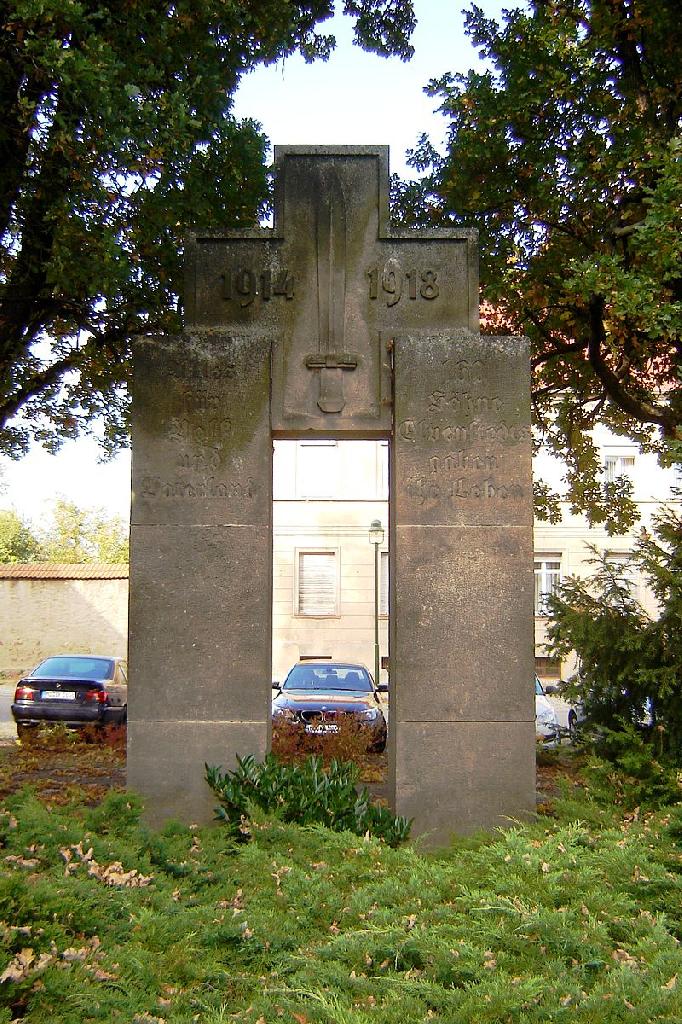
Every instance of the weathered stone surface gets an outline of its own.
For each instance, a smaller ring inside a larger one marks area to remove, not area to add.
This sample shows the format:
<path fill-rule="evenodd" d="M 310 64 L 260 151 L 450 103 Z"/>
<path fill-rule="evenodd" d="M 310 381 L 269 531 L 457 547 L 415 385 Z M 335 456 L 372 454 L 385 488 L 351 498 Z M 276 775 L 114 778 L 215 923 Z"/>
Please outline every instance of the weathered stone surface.
<path fill-rule="evenodd" d="M 189 820 L 210 820 L 212 807 L 202 775 L 205 761 L 217 760 L 234 767 L 234 753 L 264 752 L 269 728 L 271 636 L 271 596 L 272 446 L 269 420 L 270 340 L 220 331 L 203 331 L 172 338 L 138 340 L 136 344 L 133 426 L 133 500 L 131 534 L 129 641 L 129 784 L 147 795 L 150 821 L 176 815 Z"/>
<path fill-rule="evenodd" d="M 395 813 L 414 818 L 413 833 L 432 846 L 447 844 L 454 833 L 465 834 L 484 828 L 507 826 L 510 818 L 525 818 L 534 811 L 535 763 L 527 754 L 535 749 L 534 723 L 509 721 L 502 730 L 496 723 L 482 722 L 401 722 L 395 739 L 401 753 L 396 767 L 395 788 Z"/>
<path fill-rule="evenodd" d="M 399 522 L 439 525 L 520 525 L 529 530 L 532 525 L 532 502 L 529 359 L 526 339 L 497 338 L 452 332 L 395 338 L 396 377 L 395 422 L 396 479 L 395 484 L 396 515 Z"/>
<path fill-rule="evenodd" d="M 240 336 L 221 331 L 204 331 L 173 337 L 138 338 L 134 344 L 133 417 L 132 432 L 133 458 L 132 462 L 133 490 L 131 520 L 133 524 L 254 523 L 269 524 L 271 516 L 271 443 L 269 429 L 270 347 L 269 338 Z"/>
<path fill-rule="evenodd" d="M 534 719 L 533 650 L 528 641 L 532 620 L 533 570 L 529 530 L 514 528 L 415 527 L 398 525 L 396 533 L 396 600 L 394 614 L 399 656 L 395 658 L 392 681 L 395 691 L 394 720 L 427 721 L 497 721 Z"/>
<path fill-rule="evenodd" d="M 231 770 L 236 769 L 236 756 L 251 753 L 262 759 L 266 750 L 267 734 L 261 723 L 218 721 L 213 722 L 188 720 L 160 721 L 150 719 L 128 724 L 128 785 L 145 797 L 145 817 L 150 825 L 159 826 L 171 817 L 189 823 L 205 823 L 213 818 L 217 800 L 204 779 L 204 764 L 219 765 Z"/>
<path fill-rule="evenodd" d="M 269 626 L 271 614 L 271 538 L 269 525 L 198 526 L 136 526 L 131 533 L 131 565 L 135 577 L 130 597 L 130 667 L 131 679 L 129 711 L 131 719 L 267 721 L 271 692 Z"/>
<path fill-rule="evenodd" d="M 236 332 L 267 331 L 277 337 L 273 362 L 273 429 L 281 433 L 315 430 L 340 436 L 369 436 L 390 431 L 390 342 L 397 330 L 447 327 L 478 328 L 478 270 L 475 232 L 459 229 L 414 233 L 390 232 L 388 209 L 388 152 L 386 147 L 275 147 L 277 165 L 276 226 L 240 235 L 194 234 L 188 247 L 187 314 L 189 324 L 221 326 Z"/>
<path fill-rule="evenodd" d="M 394 593 L 392 628 L 392 722 L 396 809 L 417 818 L 417 831 L 465 830 L 534 807 L 534 743 L 531 472 L 528 355 L 526 341 L 444 333 L 395 338 L 395 429 L 392 476 L 395 519 L 392 533 Z M 499 748 L 498 766 L 515 774 L 495 788 L 486 761 Z M 456 737 L 454 757 L 448 752 L 449 737 Z"/>
<path fill-rule="evenodd" d="M 140 339 L 135 346 L 130 634 L 129 779 L 148 796 L 152 821 L 172 815 L 200 821 L 210 817 L 211 800 L 202 778 L 205 760 L 233 766 L 235 753 L 264 753 L 269 729 L 271 602 L 271 436 L 392 437 L 391 757 L 396 811 L 416 818 L 416 829 L 438 839 L 532 810 L 534 799 L 532 552 L 528 352 L 524 340 L 478 337 L 478 270 L 475 232 L 457 229 L 416 233 L 391 231 L 388 207 L 388 150 L 384 147 L 276 148 L 277 178 L 274 227 L 232 235 L 208 232 L 193 234 L 187 248 L 187 333 L 178 339 Z"/>

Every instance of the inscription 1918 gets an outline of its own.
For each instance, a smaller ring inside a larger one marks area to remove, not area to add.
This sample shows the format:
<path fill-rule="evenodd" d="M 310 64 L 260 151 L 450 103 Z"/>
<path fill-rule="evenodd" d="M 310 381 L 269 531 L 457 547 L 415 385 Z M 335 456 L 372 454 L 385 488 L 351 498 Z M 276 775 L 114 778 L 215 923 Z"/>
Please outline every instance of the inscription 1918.
<path fill-rule="evenodd" d="M 437 274 L 434 270 L 412 268 L 405 270 L 394 260 L 389 260 L 382 269 L 376 266 L 369 269 L 367 273 L 369 280 L 369 298 L 374 300 L 378 299 L 380 292 L 389 307 L 398 303 L 403 295 L 410 299 L 415 301 L 419 298 L 430 300 L 436 299 L 440 292 Z"/>

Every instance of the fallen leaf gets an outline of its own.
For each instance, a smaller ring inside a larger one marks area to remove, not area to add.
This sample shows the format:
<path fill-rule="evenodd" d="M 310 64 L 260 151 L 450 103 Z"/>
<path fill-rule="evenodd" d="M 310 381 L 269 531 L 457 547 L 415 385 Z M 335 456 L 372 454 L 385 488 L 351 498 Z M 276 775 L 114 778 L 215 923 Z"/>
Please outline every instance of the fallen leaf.
<path fill-rule="evenodd" d="M 33 949 L 29 947 L 24 949 L 13 958 L 3 973 L 0 977 L 0 983 L 7 981 L 11 981 L 15 982 L 21 980 L 28 975 L 31 966 L 36 958 Z"/>
<path fill-rule="evenodd" d="M 617 961 L 631 967 L 639 967 L 638 960 L 634 957 L 623 948 L 618 948 L 612 952 L 612 958 Z"/>
<path fill-rule="evenodd" d="M 18 867 L 34 868 L 38 866 L 40 862 L 38 858 L 25 858 L 19 855 L 9 855 L 4 858 L 6 862 L 17 866 Z"/>
<path fill-rule="evenodd" d="M 79 949 L 73 948 L 68 948 L 62 951 L 62 959 L 68 962 L 84 961 L 87 957 L 90 951 L 84 947 Z"/>

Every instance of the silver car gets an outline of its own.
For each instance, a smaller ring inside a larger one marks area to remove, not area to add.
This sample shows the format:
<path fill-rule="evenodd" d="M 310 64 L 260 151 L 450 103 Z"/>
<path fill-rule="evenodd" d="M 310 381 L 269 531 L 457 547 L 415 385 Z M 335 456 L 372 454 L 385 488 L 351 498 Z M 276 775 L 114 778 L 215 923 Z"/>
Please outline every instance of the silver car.
<path fill-rule="evenodd" d="M 540 680 L 535 675 L 535 705 L 536 739 L 546 746 L 554 745 L 560 741 L 560 728 L 556 713 L 546 695 Z"/>

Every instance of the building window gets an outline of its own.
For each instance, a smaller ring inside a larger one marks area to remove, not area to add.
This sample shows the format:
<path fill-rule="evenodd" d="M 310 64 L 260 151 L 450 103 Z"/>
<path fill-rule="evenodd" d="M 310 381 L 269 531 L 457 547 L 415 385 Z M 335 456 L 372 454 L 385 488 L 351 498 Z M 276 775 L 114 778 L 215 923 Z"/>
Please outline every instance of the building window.
<path fill-rule="evenodd" d="M 320 617 L 339 616 L 339 579 L 338 554 L 336 550 L 297 551 L 296 598 L 296 614 L 302 616 Z"/>
<path fill-rule="evenodd" d="M 302 441 L 297 444 L 296 457 L 296 498 L 315 499 L 332 498 L 336 496 L 339 476 L 338 455 L 338 442 L 334 440 L 323 439 L 311 441 Z"/>
<path fill-rule="evenodd" d="M 634 455 L 611 454 L 605 456 L 604 464 L 605 480 L 608 483 L 614 483 L 618 477 L 624 476 L 632 480 L 634 475 L 635 459 Z"/>
<path fill-rule="evenodd" d="M 388 551 L 380 551 L 380 594 L 379 611 L 381 616 L 388 616 L 389 612 L 389 560 Z"/>
<path fill-rule="evenodd" d="M 546 616 L 548 612 L 548 598 L 557 591 L 561 580 L 561 563 L 558 555 L 536 557 L 534 565 L 535 579 L 534 612 L 536 616 Z"/>
<path fill-rule="evenodd" d="M 547 656 L 535 656 L 535 672 L 542 681 L 559 681 L 561 674 L 561 663 L 559 659 L 554 658 Z"/>

